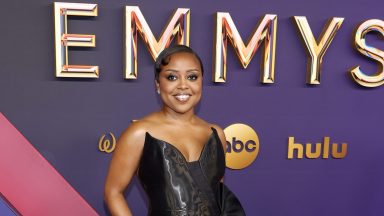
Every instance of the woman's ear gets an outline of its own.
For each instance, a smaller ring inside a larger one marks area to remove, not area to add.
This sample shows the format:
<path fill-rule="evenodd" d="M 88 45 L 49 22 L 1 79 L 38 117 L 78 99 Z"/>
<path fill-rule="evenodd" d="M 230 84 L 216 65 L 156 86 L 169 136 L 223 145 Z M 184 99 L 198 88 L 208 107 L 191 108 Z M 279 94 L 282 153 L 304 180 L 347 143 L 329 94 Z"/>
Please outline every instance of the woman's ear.
<path fill-rule="evenodd" d="M 155 84 L 157 93 L 160 94 L 160 91 L 159 82 L 156 78 L 155 80 Z"/>

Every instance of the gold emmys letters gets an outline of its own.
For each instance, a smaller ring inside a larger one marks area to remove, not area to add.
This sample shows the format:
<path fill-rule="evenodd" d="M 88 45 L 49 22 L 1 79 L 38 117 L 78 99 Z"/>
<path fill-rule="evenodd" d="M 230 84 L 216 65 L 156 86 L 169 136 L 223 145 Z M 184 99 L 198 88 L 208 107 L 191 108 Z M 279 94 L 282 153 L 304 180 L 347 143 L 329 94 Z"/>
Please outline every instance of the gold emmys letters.
<path fill-rule="evenodd" d="M 236 27 L 230 14 L 226 12 L 216 12 L 215 19 L 213 61 L 213 82 L 226 82 L 227 50 L 228 40 L 234 49 L 237 57 L 244 69 L 248 66 L 254 55 L 264 41 L 263 55 L 261 63 L 261 83 L 274 83 L 277 15 L 271 14 L 264 15 L 256 26 L 247 43 L 245 44 Z M 190 27 L 190 8 L 177 8 L 167 23 L 158 40 L 154 36 L 138 6 L 125 6 L 125 79 L 136 79 L 138 75 L 137 64 L 137 37 L 140 35 L 154 61 L 161 51 L 168 46 L 175 38 L 177 44 L 189 45 Z M 95 47 L 96 35 L 76 34 L 69 34 L 67 16 L 97 16 L 98 10 L 97 4 L 74 3 L 54 2 L 55 43 L 56 77 L 89 78 L 99 78 L 99 67 L 86 65 L 70 65 L 68 59 L 68 47 L 72 46 L 79 47 Z M 320 84 L 321 63 L 325 53 L 343 22 L 344 18 L 336 17 L 330 18 L 317 40 L 314 37 L 306 18 L 302 16 L 293 16 L 294 21 L 302 37 L 309 57 L 307 75 L 307 84 Z M 384 20 L 372 19 L 361 24 L 354 33 L 356 49 L 364 55 L 375 60 L 379 63 L 379 71 L 373 75 L 367 75 L 357 66 L 351 69 L 350 73 L 354 82 L 365 87 L 377 87 L 384 84 L 384 52 L 366 44 L 365 39 L 366 34 L 371 31 L 377 31 L 384 37 Z"/>

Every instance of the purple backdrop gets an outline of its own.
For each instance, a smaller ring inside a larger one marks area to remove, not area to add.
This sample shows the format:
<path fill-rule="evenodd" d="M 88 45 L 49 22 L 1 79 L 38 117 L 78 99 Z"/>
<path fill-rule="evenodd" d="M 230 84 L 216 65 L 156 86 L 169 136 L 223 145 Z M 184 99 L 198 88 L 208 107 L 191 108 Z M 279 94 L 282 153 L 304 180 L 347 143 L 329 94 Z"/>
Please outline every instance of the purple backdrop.
<path fill-rule="evenodd" d="M 367 19 L 383 19 L 382 0 L 353 1 L 314 1 L 300 0 L 284 1 L 270 0 L 218 1 L 185 1 L 167 0 L 159 2 L 154 0 L 138 1 L 72 1 L 80 3 L 98 3 L 99 15 L 94 18 L 70 18 L 69 32 L 96 34 L 96 48 L 70 50 L 70 63 L 100 65 L 100 79 L 72 79 L 56 78 L 54 70 L 54 43 L 53 2 L 44 0 L 26 1 L 3 1 L 0 10 L 0 110 L 26 137 L 34 146 L 101 215 L 108 215 L 103 199 L 104 181 L 111 156 L 98 151 L 98 140 L 101 135 L 110 131 L 118 136 L 129 124 L 132 119 L 137 119 L 160 107 L 153 85 L 152 59 L 141 40 L 138 45 L 139 65 L 139 79 L 134 81 L 123 80 L 123 19 L 124 5 L 139 6 L 155 35 L 158 36 L 173 10 L 179 7 L 191 8 L 191 45 L 202 57 L 206 70 L 204 81 L 204 95 L 198 110 L 198 115 L 223 127 L 239 122 L 250 125 L 258 134 L 260 139 L 260 153 L 252 165 L 240 171 L 227 170 L 225 181 L 241 200 L 248 215 L 294 216 L 299 215 L 321 216 L 325 215 L 370 216 L 384 215 L 384 174 L 382 153 L 384 149 L 381 123 L 384 104 L 382 87 L 370 89 L 359 87 L 347 74 L 348 69 L 356 65 L 362 65 L 363 70 L 374 72 L 378 69 L 375 63 L 356 52 L 352 45 L 353 29 Z M 227 83 L 218 85 L 211 82 L 214 22 L 214 13 L 219 11 L 230 13 L 244 40 L 249 36 L 260 17 L 267 13 L 278 14 L 276 54 L 275 84 L 263 85 L 259 84 L 260 50 L 255 56 L 246 71 L 240 67 L 232 49 L 228 52 Z M 307 56 L 290 16 L 306 16 L 314 34 L 318 37 L 328 17 L 344 17 L 345 21 L 325 54 L 322 67 L 321 86 L 307 86 L 305 82 Z M 348 143 L 348 153 L 345 159 L 287 159 L 288 136 L 294 136 L 297 143 L 321 142 L 324 136 L 331 136 L 331 142 Z M 145 196 L 136 179 L 127 191 L 127 199 L 134 215 L 144 215 L 146 211 Z M 368 36 L 368 42 L 384 51 L 384 42 L 376 33 Z"/>

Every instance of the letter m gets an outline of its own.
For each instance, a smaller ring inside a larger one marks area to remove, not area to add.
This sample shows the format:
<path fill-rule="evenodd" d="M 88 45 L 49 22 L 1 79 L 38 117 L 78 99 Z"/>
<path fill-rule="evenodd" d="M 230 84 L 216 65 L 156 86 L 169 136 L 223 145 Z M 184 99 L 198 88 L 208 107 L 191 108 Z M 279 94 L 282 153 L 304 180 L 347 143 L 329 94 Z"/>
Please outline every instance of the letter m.
<path fill-rule="evenodd" d="M 275 51 L 276 35 L 277 15 L 268 14 L 263 17 L 251 35 L 246 45 L 244 43 L 229 13 L 219 12 L 216 15 L 216 27 L 214 47 L 214 67 L 213 82 L 226 82 L 227 50 L 227 42 L 230 41 L 243 68 L 247 67 L 262 42 L 264 41 L 263 57 L 261 67 L 261 83 L 274 83 L 274 71 Z"/>
<path fill-rule="evenodd" d="M 185 8 L 178 8 L 170 18 L 159 39 L 156 40 L 149 26 L 140 10 L 138 6 L 126 6 L 125 9 L 125 79 L 137 79 L 137 42 L 138 34 L 141 36 L 149 51 L 153 59 L 155 60 L 161 51 L 170 45 L 170 44 L 176 36 L 176 44 L 189 45 L 190 12 L 190 10 Z"/>

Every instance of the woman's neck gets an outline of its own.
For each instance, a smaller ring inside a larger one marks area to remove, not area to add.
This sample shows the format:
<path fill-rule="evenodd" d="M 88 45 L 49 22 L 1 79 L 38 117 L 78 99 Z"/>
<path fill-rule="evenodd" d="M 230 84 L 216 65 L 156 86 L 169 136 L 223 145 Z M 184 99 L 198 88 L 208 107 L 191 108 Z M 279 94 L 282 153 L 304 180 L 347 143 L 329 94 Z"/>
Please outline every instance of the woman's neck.
<path fill-rule="evenodd" d="M 160 112 L 164 117 L 167 121 L 175 121 L 175 122 L 183 124 L 184 123 L 192 123 L 194 122 L 196 117 L 193 109 L 190 110 L 185 113 L 179 113 L 169 108 L 165 107 L 163 107 Z"/>

